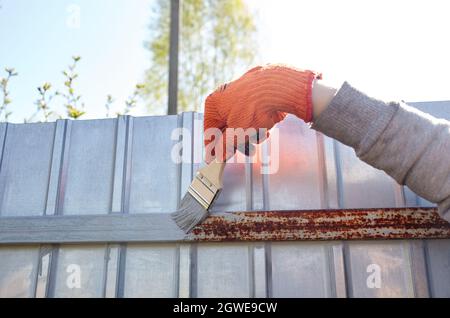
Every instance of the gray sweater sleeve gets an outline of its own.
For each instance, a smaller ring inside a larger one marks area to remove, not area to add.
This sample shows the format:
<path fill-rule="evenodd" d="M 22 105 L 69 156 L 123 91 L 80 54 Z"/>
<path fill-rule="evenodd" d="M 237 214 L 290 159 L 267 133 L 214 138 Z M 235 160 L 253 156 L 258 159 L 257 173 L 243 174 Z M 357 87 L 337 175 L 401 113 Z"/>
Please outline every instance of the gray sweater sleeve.
<path fill-rule="evenodd" d="M 439 205 L 438 212 L 445 220 L 450 221 L 450 122 L 443 119 L 438 119 L 403 103 L 391 102 L 387 103 L 370 97 L 345 82 L 329 105 L 313 123 L 312 128 L 353 148 L 360 159 L 374 167 L 382 170 L 395 179 L 399 184 L 406 185 L 413 191 L 424 198 Z"/>

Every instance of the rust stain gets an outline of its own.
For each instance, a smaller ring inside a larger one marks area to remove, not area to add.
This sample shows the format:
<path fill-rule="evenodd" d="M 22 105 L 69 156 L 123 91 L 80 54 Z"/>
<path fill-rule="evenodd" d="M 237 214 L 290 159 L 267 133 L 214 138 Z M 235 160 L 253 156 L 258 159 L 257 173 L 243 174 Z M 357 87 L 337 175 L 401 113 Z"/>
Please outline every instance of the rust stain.
<path fill-rule="evenodd" d="M 301 240 L 344 240 L 367 239 L 410 239 L 433 238 L 450 238 L 450 223 L 440 218 L 435 208 L 382 208 L 384 209 L 320 210 L 295 211 L 245 212 L 236 212 L 210 216 L 203 223 L 199 225 L 187 236 L 185 240 L 204 241 L 278 241 Z"/>

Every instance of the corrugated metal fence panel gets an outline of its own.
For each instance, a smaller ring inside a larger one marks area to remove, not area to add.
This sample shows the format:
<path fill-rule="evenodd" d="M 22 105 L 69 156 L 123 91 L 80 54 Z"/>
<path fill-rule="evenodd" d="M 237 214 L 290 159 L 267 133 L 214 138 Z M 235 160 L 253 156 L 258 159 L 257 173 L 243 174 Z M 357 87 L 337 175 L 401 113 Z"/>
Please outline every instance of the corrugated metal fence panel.
<path fill-rule="evenodd" d="M 315 242 L 160 244 L 111 244 L 26 247 L 0 247 L 0 296 L 51 297 L 301 297 L 405 297 L 450 297 L 450 240 L 431 240 L 427 241 Z M 0 142 L 3 146 L 0 173 L 0 215 L 144 213 L 168 213 L 176 209 L 200 163 L 202 144 L 202 114 L 185 113 L 178 116 L 146 117 L 139 118 L 121 117 L 117 119 L 22 125 L 0 124 Z M 280 161 L 273 157 L 276 145 L 269 142 L 257 146 L 260 161 L 227 165 L 225 175 L 225 188 L 213 212 L 249 210 L 268 210 L 387 207 L 428 204 L 398 185 L 384 173 L 370 167 L 357 159 L 352 149 L 314 131 L 291 115 L 280 125 Z M 449 104 L 421 104 L 427 110 L 450 119 Z M 173 162 L 174 147 L 182 141 L 184 147 L 181 153 L 185 162 Z M 279 168 L 277 173 L 261 175 L 261 169 L 268 167 L 263 162 L 270 162 L 269 170 Z M 190 133 L 180 136 L 174 131 L 178 127 Z M 377 289 L 376 270 L 380 270 L 381 285 Z M 78 270 L 81 275 L 77 282 Z"/>
<path fill-rule="evenodd" d="M 354 297 L 414 297 L 414 289 L 412 276 L 410 259 L 408 253 L 408 242 L 402 241 L 393 241 L 391 242 L 352 242 L 348 245 L 348 249 L 345 254 L 347 271 L 349 277 L 348 284 L 349 296 Z M 382 274 L 380 283 L 382 288 L 367 288 L 368 272 L 380 270 Z"/>
<path fill-rule="evenodd" d="M 92 245 L 88 247 L 75 245 L 67 245 L 59 248 L 55 269 L 52 296 L 57 297 L 103 297 L 103 281 L 105 270 L 105 245 Z M 80 273 L 79 278 L 77 273 Z"/>
<path fill-rule="evenodd" d="M 251 294 L 251 256 L 250 248 L 249 244 L 202 244 L 197 246 L 196 257 L 196 277 L 195 296 L 200 297 L 249 297 Z"/>
<path fill-rule="evenodd" d="M 341 202 L 341 208 L 358 208 L 381 207 L 392 207 L 396 206 L 394 188 L 395 184 L 393 180 L 388 177 L 385 173 L 372 167 L 361 161 L 356 157 L 353 149 L 339 143 L 335 148 L 338 157 L 341 164 L 339 186 Z"/>
<path fill-rule="evenodd" d="M 176 297 L 178 293 L 177 286 L 178 272 L 177 249 L 174 244 L 162 244 L 160 245 L 129 245 L 127 248 L 127 256 L 125 270 L 124 297 Z"/>
<path fill-rule="evenodd" d="M 280 159 L 276 158 L 276 149 L 275 142 L 269 142 L 268 145 L 270 158 L 266 159 L 271 165 L 271 172 L 277 172 L 272 174 L 268 174 L 268 193 L 270 193 L 268 201 L 268 208 L 275 210 L 289 210 L 301 207 L 301 209 L 319 209 L 322 207 L 320 194 L 321 192 L 321 175 L 316 136 L 315 131 L 310 129 L 298 119 L 290 115 L 287 119 L 278 125 L 281 132 L 279 145 Z"/>
<path fill-rule="evenodd" d="M 428 269 L 428 273 L 430 288 L 430 296 L 435 297 L 450 297 L 450 240 L 430 240 L 426 242 L 426 254 Z"/>
<path fill-rule="evenodd" d="M 329 252 L 330 244 L 313 242 L 309 243 L 275 243 L 271 245 L 272 289 L 272 296 L 277 297 L 332 297 L 336 295 L 333 292 L 334 278 L 330 269 L 330 263 Z"/>
<path fill-rule="evenodd" d="M 65 138 L 65 147 L 67 156 L 63 158 L 65 164 L 63 172 L 65 181 L 63 190 L 64 194 L 61 200 L 62 208 L 61 214 L 70 215 L 89 214 L 93 213 L 98 214 L 108 214 L 111 208 L 111 199 L 112 193 L 111 189 L 114 173 L 114 153 L 116 122 L 112 120 L 94 120 L 90 121 L 78 121 L 68 122 Z"/>
<path fill-rule="evenodd" d="M 10 247 L 0 247 L 0 297 L 34 297 L 38 265 L 39 248 L 23 246 L 23 247 L 12 246 Z"/>
<path fill-rule="evenodd" d="M 51 164 L 53 142 L 56 124 L 55 123 L 45 124 L 38 123 L 29 125 L 15 124 L 1 124 L 0 133 L 0 141 L 3 141 L 3 154 L 1 158 L 0 185 L 0 215 L 5 216 L 30 216 L 43 215 L 46 207 L 48 180 Z"/>
<path fill-rule="evenodd" d="M 171 156 L 173 147 L 177 141 L 171 138 L 173 132 L 178 126 L 178 120 L 177 116 L 165 116 L 158 117 L 134 118 L 131 139 L 132 154 L 130 163 L 131 167 L 129 197 L 129 209 L 130 213 L 167 213 L 175 210 L 177 206 L 179 191 L 178 193 L 180 174 L 179 165 L 173 162 Z"/>

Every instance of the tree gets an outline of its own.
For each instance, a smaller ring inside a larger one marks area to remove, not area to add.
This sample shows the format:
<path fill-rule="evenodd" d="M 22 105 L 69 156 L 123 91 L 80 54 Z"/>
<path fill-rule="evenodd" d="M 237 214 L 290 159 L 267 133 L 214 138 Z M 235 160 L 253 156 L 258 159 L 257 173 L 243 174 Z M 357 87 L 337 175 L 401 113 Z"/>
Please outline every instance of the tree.
<path fill-rule="evenodd" d="M 206 94 L 222 83 L 229 81 L 246 68 L 250 66 L 254 59 L 256 50 L 256 27 L 251 13 L 243 0 L 182 0 L 180 7 L 180 43 L 179 72 L 178 111 L 200 111 Z M 157 0 L 153 9 L 150 40 L 144 44 L 150 52 L 151 63 L 146 73 L 145 80 L 145 86 L 142 91 L 143 96 L 151 112 L 165 113 L 167 101 L 168 79 L 168 63 L 170 23 L 170 1 L 164 0 Z"/>

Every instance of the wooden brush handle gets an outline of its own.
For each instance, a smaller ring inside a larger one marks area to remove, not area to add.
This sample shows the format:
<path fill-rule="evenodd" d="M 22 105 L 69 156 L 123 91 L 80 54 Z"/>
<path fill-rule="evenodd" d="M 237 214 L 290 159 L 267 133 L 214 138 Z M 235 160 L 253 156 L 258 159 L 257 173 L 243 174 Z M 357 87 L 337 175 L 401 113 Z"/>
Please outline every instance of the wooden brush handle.
<path fill-rule="evenodd" d="M 216 160 L 214 160 L 209 164 L 205 167 L 199 170 L 198 172 L 202 174 L 205 177 L 219 189 L 223 188 L 223 174 L 226 162 L 220 162 Z"/>

